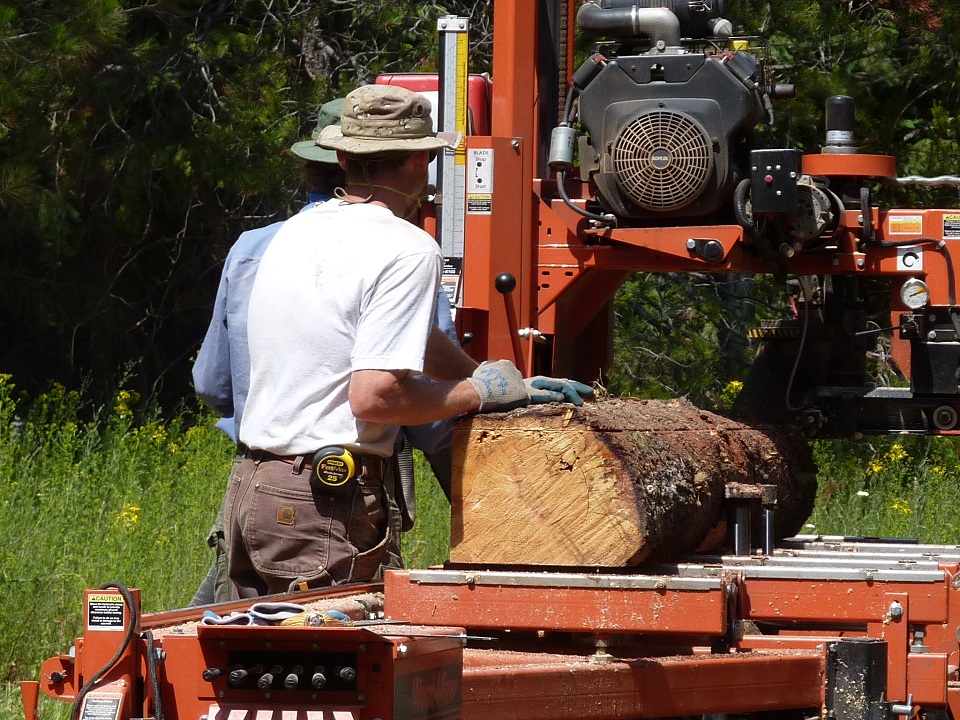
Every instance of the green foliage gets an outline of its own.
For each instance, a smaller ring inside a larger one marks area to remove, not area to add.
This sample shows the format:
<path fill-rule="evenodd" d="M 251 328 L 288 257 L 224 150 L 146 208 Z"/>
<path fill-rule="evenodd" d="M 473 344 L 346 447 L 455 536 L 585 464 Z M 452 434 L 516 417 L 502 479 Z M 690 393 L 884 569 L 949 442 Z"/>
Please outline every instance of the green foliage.
<path fill-rule="evenodd" d="M 166 422 L 156 412 L 139 413 L 139 394 L 124 388 L 116 392 L 108 405 L 95 405 L 83 394 L 55 383 L 33 400 L 17 392 L 9 375 L 0 375 L 0 604 L 6 608 L 30 609 L 29 623 L 21 611 L 0 613 L 0 657 L 4 661 L 0 682 L 36 677 L 40 661 L 65 650 L 82 634 L 81 600 L 85 589 L 116 581 L 140 589 L 144 612 L 187 606 L 213 558 L 205 539 L 222 499 L 236 447 L 215 427 L 212 415 L 187 412 Z M 416 452 L 418 525 L 402 539 L 406 565 L 419 568 L 447 560 L 449 547 L 449 505 L 422 456 Z M 0 716 L 6 717 L 4 701 L 0 699 Z"/>
<path fill-rule="evenodd" d="M 223 496 L 224 482 L 233 457 L 233 446 L 213 425 L 213 418 L 184 416 L 165 423 L 155 413 L 135 422 L 136 393 L 120 390 L 111 405 L 94 407 L 78 393 L 55 384 L 32 402 L 18 398 L 8 374 L 0 377 L 0 603 L 8 608 L 30 609 L 30 623 L 21 612 L 0 616 L 0 656 L 5 660 L 4 677 L 10 679 L 35 675 L 35 664 L 44 657 L 65 650 L 82 631 L 79 604 L 83 591 L 113 580 L 141 589 L 145 612 L 187 605 L 211 560 L 204 539 Z"/>
<path fill-rule="evenodd" d="M 857 109 L 857 140 L 864 152 L 894 155 L 904 161 L 911 154 L 915 144 L 937 136 L 934 108 L 939 105 L 956 110 L 960 98 L 955 68 L 960 51 L 958 10 L 947 0 L 902 3 L 864 0 L 847 3 L 788 0 L 776 3 L 736 2 L 731 13 L 747 32 L 769 38 L 779 77 L 797 86 L 797 99 L 779 104 L 774 135 L 787 146 L 816 152 L 823 143 L 823 106 L 830 95 L 845 94 L 855 98 Z M 956 157 L 949 172 L 957 173 Z M 930 168 L 922 168 L 921 174 L 934 174 Z"/>
<path fill-rule="evenodd" d="M 727 275 L 635 273 L 618 291 L 615 302 L 616 321 L 613 362 L 606 379 L 612 394 L 657 398 L 686 397 L 702 407 L 715 407 L 721 400 L 721 394 L 730 380 L 742 380 L 750 366 L 755 350 L 747 340 L 747 332 L 762 317 L 779 316 L 782 312 L 782 293 L 770 278 Z"/>
<path fill-rule="evenodd" d="M 471 12 L 471 3 L 415 2 L 373 3 L 357 0 L 197 3 L 174 0 L 66 0 L 54 3 L 33 0 L 0 7 L 0 214 L 5 230 L 0 249 L 0 366 L 34 393 L 50 378 L 73 385 L 88 377 L 96 397 L 105 401 L 118 366 L 133 361 L 137 372 L 130 379 L 146 399 L 161 391 L 169 407 L 189 391 L 189 357 L 195 353 L 207 323 L 221 260 L 239 232 L 288 216 L 301 205 L 297 162 L 286 149 L 310 133 L 320 104 L 383 72 L 436 69 L 436 18 L 448 12 Z"/>
<path fill-rule="evenodd" d="M 401 536 L 402 556 L 406 567 L 423 568 L 442 564 L 449 559 L 450 533 L 450 505 L 435 478 L 429 464 L 420 452 L 414 450 L 416 495 L 416 521 L 413 529 Z"/>
<path fill-rule="evenodd" d="M 824 534 L 849 534 L 911 538 L 920 538 L 923 542 L 955 544 L 960 536 L 960 518 L 957 514 L 955 479 L 960 471 L 960 447 L 956 439 L 944 437 L 906 437 L 897 438 L 873 438 L 868 441 L 820 441 L 814 444 L 815 457 L 819 470 L 819 489 L 816 505 L 806 532 Z"/>

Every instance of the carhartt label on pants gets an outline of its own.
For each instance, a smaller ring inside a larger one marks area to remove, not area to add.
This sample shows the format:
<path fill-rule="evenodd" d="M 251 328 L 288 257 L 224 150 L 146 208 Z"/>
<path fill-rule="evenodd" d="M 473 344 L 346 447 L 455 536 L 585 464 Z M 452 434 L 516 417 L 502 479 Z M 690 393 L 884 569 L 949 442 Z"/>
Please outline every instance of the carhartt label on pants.
<path fill-rule="evenodd" d="M 280 506 L 277 511 L 277 523 L 290 526 L 294 525 L 296 516 L 296 511 L 294 507 Z"/>

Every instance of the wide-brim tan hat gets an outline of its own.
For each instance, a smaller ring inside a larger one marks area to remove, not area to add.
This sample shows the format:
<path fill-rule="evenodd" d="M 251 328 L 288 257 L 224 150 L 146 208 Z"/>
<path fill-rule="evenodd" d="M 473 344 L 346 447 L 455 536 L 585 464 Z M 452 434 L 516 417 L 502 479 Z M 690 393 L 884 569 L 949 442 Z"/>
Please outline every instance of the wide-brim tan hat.
<path fill-rule="evenodd" d="M 325 127 L 316 140 L 317 147 L 338 150 L 351 154 L 367 154 L 454 149 L 460 144 L 461 133 L 433 132 L 430 101 L 424 96 L 399 86 L 369 85 L 350 92 L 344 100 L 340 125 Z"/>

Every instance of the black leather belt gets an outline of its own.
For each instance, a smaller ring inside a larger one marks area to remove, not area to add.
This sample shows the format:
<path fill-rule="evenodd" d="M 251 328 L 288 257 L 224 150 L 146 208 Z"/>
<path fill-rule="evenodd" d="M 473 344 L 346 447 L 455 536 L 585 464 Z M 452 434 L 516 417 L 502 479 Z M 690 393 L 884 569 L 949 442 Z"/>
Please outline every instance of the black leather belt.
<path fill-rule="evenodd" d="M 292 465 L 296 473 L 312 470 L 312 455 L 300 455 L 282 456 L 262 450 L 253 450 L 247 449 L 244 456 L 258 462 L 262 460 L 279 461 Z M 351 453 L 365 477 L 377 480 L 383 480 L 385 473 L 385 466 L 388 459 L 377 455 Z"/>

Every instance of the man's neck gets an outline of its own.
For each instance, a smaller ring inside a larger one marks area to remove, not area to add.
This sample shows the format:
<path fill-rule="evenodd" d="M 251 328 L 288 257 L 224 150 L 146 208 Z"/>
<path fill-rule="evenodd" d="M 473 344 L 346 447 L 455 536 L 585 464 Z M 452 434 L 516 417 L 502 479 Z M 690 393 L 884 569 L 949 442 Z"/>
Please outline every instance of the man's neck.
<path fill-rule="evenodd" d="M 385 186 L 368 186 L 360 184 L 350 184 L 345 189 L 347 193 L 340 198 L 347 202 L 356 203 L 376 204 L 386 208 L 399 218 L 403 216 L 409 204 L 409 199 L 401 192 Z"/>

